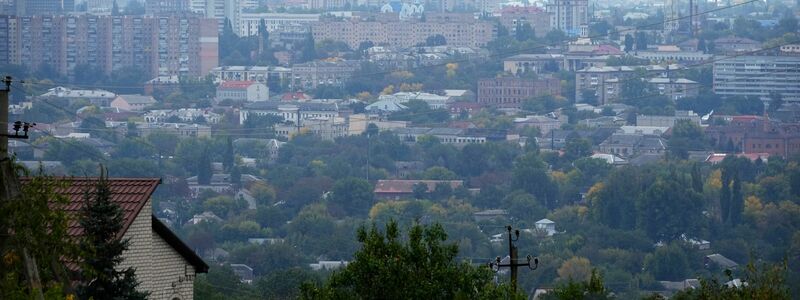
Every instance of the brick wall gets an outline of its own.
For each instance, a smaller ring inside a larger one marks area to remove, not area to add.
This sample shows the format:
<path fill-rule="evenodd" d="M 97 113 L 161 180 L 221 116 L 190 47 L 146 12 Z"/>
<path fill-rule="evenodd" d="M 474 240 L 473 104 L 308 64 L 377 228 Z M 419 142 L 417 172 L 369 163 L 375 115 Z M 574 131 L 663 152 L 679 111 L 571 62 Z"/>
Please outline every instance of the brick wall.
<path fill-rule="evenodd" d="M 151 281 L 151 274 L 150 267 L 153 262 L 151 254 L 152 244 L 152 216 L 151 200 L 148 200 L 123 237 L 130 240 L 129 248 L 123 254 L 124 259 L 120 266 L 121 270 L 130 266 L 135 267 L 137 277 L 140 283 L 139 289 L 143 290 L 150 290 Z"/>
<path fill-rule="evenodd" d="M 130 266 L 135 267 L 137 278 L 140 283 L 139 289 L 149 291 L 150 293 L 149 299 L 171 299 L 189 300 L 193 299 L 193 286 L 195 270 L 183 257 L 152 229 L 152 212 L 151 201 L 149 199 L 123 237 L 131 240 L 129 247 L 123 254 L 124 260 L 120 266 L 121 270 Z"/>
<path fill-rule="evenodd" d="M 189 300 L 193 299 L 193 285 L 195 274 L 194 268 L 160 236 L 153 232 L 152 235 L 153 245 L 151 271 L 152 269 L 151 277 L 152 281 L 150 299 L 174 299 Z"/>

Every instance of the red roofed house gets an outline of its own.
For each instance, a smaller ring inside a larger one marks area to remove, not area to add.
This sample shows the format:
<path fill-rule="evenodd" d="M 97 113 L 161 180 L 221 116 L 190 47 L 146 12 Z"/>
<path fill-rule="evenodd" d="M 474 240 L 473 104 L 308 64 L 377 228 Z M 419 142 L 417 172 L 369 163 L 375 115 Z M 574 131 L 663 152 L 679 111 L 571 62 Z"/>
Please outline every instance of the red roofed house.
<path fill-rule="evenodd" d="M 450 185 L 451 189 L 455 189 L 463 186 L 463 180 L 378 180 L 374 190 L 375 197 L 379 199 L 392 199 L 397 200 L 403 198 L 409 198 L 413 196 L 413 189 L 416 184 L 421 183 L 427 185 L 427 192 L 429 193 L 435 190 L 436 186 L 439 184 L 445 184 Z"/>
<path fill-rule="evenodd" d="M 111 193 L 111 200 L 123 209 L 123 228 L 118 234 L 119 238 L 130 239 L 129 248 L 123 254 L 124 259 L 120 268 L 133 267 L 140 282 L 139 289 L 151 292 L 149 299 L 170 299 L 189 300 L 193 299 L 193 284 L 197 273 L 206 273 L 209 266 L 184 243 L 163 223 L 152 214 L 152 206 L 151 195 L 161 181 L 157 178 L 109 178 Z M 74 216 L 69 223 L 68 234 L 73 237 L 79 237 L 83 231 L 76 219 L 84 203 L 84 192 L 93 190 L 99 178 L 62 178 L 67 184 L 65 188 L 57 188 L 56 192 L 69 198 L 69 204 L 64 208 L 68 215 Z M 29 180 L 23 177 L 22 184 L 26 184 Z"/>
<path fill-rule="evenodd" d="M 227 99 L 237 101 L 255 102 L 260 101 L 267 101 L 269 97 L 269 88 L 264 84 L 254 81 L 224 81 L 218 86 L 216 95 L 217 101 L 225 100 Z"/>
<path fill-rule="evenodd" d="M 283 101 L 302 101 L 311 100 L 312 98 L 311 96 L 300 91 L 301 92 L 289 92 L 282 94 L 280 100 Z"/>

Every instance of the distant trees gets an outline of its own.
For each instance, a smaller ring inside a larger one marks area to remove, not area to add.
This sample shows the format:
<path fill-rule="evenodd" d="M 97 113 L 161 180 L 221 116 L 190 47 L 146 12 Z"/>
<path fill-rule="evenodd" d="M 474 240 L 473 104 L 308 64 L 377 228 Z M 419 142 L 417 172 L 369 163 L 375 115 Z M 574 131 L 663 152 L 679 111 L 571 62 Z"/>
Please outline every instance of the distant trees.
<path fill-rule="evenodd" d="M 403 299 L 474 298 L 508 296 L 508 291 L 502 286 L 498 287 L 493 283 L 490 271 L 486 268 L 477 268 L 467 263 L 460 263 L 455 260 L 459 248 L 454 244 L 444 244 L 447 235 L 441 225 L 424 226 L 415 224 L 409 228 L 407 241 L 401 238 L 401 233 L 396 222 L 391 221 L 382 232 L 375 225 L 371 228 L 359 227 L 357 235 L 362 247 L 355 253 L 354 258 L 342 271 L 333 274 L 323 286 L 305 285 L 302 290 L 301 299 L 336 299 L 351 298 L 374 299 Z"/>
<path fill-rule="evenodd" d="M 366 215 L 373 203 L 373 190 L 372 186 L 368 181 L 358 178 L 351 177 L 338 180 L 333 186 L 331 193 L 328 197 L 329 202 L 339 207 L 349 216 Z"/>
<path fill-rule="evenodd" d="M 646 255 L 644 263 L 644 268 L 658 280 L 666 280 L 671 281 L 684 280 L 689 270 L 689 260 L 687 255 L 678 243 L 671 243 L 657 248 L 654 253 Z"/>
<path fill-rule="evenodd" d="M 730 285 L 725 283 L 734 279 L 730 272 L 727 272 L 723 278 L 700 278 L 700 288 L 686 289 L 675 294 L 672 298 L 683 300 L 706 299 L 778 299 L 785 300 L 792 299 L 792 295 L 790 280 L 786 277 L 787 270 L 787 266 L 786 262 L 774 264 L 763 264 L 757 265 L 751 261 L 744 269 L 743 284 L 739 285 Z"/>
<path fill-rule="evenodd" d="M 624 51 L 627 53 L 633 50 L 634 50 L 634 45 L 635 41 L 633 36 L 629 33 L 625 35 L 624 40 Z"/>
<path fill-rule="evenodd" d="M 671 157 L 682 159 L 688 159 L 688 151 L 706 150 L 710 148 L 710 145 L 702 129 L 699 125 L 689 120 L 678 120 L 672 130 L 672 134 L 669 139 L 668 150 Z"/>
<path fill-rule="evenodd" d="M 555 186 L 546 172 L 544 163 L 534 154 L 528 153 L 517 159 L 513 168 L 513 179 L 511 186 L 515 189 L 523 190 L 531 194 L 544 204 L 548 208 L 554 208 L 556 205 L 557 187 Z"/>
<path fill-rule="evenodd" d="M 518 24 L 515 30 L 515 38 L 519 41 L 525 41 L 529 40 L 534 39 L 536 38 L 534 29 L 529 22 L 520 22 L 522 23 Z"/>
<path fill-rule="evenodd" d="M 641 51 L 643 51 L 647 50 L 648 41 L 647 40 L 647 36 L 645 32 L 643 31 L 637 31 L 636 34 L 635 38 L 636 50 Z"/>
<path fill-rule="evenodd" d="M 552 292 L 549 292 L 543 295 L 542 300 L 580 300 L 587 299 L 596 300 L 615 299 L 611 291 L 605 287 L 603 277 L 596 269 L 592 269 L 588 280 L 585 281 L 573 280 L 557 285 Z"/>
<path fill-rule="evenodd" d="M 201 153 L 200 158 L 197 162 L 197 177 L 198 183 L 202 185 L 206 185 L 210 184 L 211 178 L 213 173 L 211 159 L 208 145 L 203 150 L 202 155 Z"/>
<path fill-rule="evenodd" d="M 425 42 L 425 46 L 442 46 L 447 44 L 446 38 L 442 35 L 441 34 L 438 34 L 427 37 Z"/>

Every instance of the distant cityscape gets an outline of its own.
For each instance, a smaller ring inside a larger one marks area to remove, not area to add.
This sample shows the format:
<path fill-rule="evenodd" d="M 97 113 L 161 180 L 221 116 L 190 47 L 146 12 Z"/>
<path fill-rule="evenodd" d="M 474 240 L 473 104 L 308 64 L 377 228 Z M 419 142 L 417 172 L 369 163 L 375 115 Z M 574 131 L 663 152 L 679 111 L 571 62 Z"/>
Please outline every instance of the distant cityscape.
<path fill-rule="evenodd" d="M 783 256 L 800 253 L 800 53 L 800 2 L 792 0 L 746 1 L 651 0 L 530 0 L 0 0 L 0 75 L 9 75 L 8 154 L 26 168 L 57 176 L 98 176 L 98 163 L 112 176 L 112 198 L 126 207 L 123 232 L 136 248 L 124 255 L 154 299 L 284 299 L 317 296 L 345 280 L 324 281 L 351 273 L 325 271 L 364 267 L 355 255 L 371 232 L 357 230 L 361 225 L 401 223 L 402 230 L 441 223 L 458 251 L 449 258 L 483 268 L 488 262 L 509 267 L 507 224 L 520 228 L 524 250 L 541 254 L 540 270 L 528 256 L 529 277 L 520 280 L 520 290 L 538 300 L 578 279 L 572 288 L 593 288 L 589 282 L 605 275 L 607 291 L 621 299 L 686 295 L 704 287 L 699 278 L 722 279 L 718 292 L 759 287 L 741 283 L 754 277 L 743 267 L 747 260 L 779 264 Z M 516 272 L 499 268 L 485 277 L 488 287 L 516 279 Z M 796 261 L 788 260 L 789 282 L 800 277 Z M 126 204 L 126 188 L 137 187 L 135 204 Z M 146 258 L 153 256 L 170 263 L 162 268 Z"/>

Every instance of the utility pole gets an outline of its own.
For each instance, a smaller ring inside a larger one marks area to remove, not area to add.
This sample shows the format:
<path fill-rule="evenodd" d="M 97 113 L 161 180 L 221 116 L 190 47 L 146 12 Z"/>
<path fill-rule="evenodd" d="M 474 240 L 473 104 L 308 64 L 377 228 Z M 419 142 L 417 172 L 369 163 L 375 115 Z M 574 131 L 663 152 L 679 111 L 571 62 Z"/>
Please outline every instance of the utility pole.
<path fill-rule="evenodd" d="M 8 158 L 8 136 L 6 132 L 8 124 L 9 104 L 10 106 L 9 98 L 10 88 L 12 80 L 10 76 L 6 76 L 2 80 L 4 87 L 0 91 L 0 123 L 3 127 L 3 131 L 0 135 L 0 160 L 4 163 Z"/>
<path fill-rule="evenodd" d="M 1 80 L 3 85 L 0 89 L 0 126 L 2 126 L 2 132 L 0 132 L 0 202 L 5 201 L 20 201 L 15 199 L 20 193 L 20 183 L 10 159 L 8 155 L 8 142 L 9 138 L 20 138 L 24 139 L 28 138 L 27 133 L 30 126 L 28 123 L 24 123 L 24 135 L 19 135 L 19 130 L 23 127 L 23 123 L 18 121 L 14 122 L 14 126 L 15 134 L 9 134 L 7 133 L 9 108 L 10 103 L 9 98 L 12 80 L 11 76 L 6 76 Z M 22 245 L 21 252 L 25 268 L 25 275 L 29 283 L 35 299 L 44 299 L 42 290 L 42 286 L 40 276 L 35 258 L 31 256 L 27 248 Z M 0 234 L 0 244 L 5 244 L 5 231 Z"/>
<path fill-rule="evenodd" d="M 514 230 L 512 237 L 512 234 L 512 228 L 509 224 L 506 228 L 508 233 L 509 255 L 509 259 L 508 263 L 502 263 L 500 256 L 496 257 L 495 261 L 487 263 L 493 272 L 498 272 L 500 268 L 510 268 L 511 283 L 513 292 L 516 293 L 517 287 L 518 267 L 526 266 L 531 270 L 536 270 L 538 267 L 538 258 L 527 255 L 525 263 L 518 263 L 518 249 L 515 243 L 519 238 L 520 233 L 519 230 Z"/>

